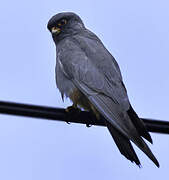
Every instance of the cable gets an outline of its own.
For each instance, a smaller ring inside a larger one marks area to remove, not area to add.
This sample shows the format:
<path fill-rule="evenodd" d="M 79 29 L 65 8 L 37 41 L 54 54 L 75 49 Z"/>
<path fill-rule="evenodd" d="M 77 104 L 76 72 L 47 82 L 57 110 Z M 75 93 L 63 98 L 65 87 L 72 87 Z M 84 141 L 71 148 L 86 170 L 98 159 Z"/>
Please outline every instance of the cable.
<path fill-rule="evenodd" d="M 50 107 L 34 105 L 23 104 L 19 103 L 11 102 L 0 101 L 0 113 L 2 114 L 13 115 L 29 117 L 35 118 L 39 118 L 49 120 L 61 121 L 68 122 L 85 124 L 88 126 L 92 125 L 105 126 L 104 120 L 103 116 L 100 120 L 97 120 L 93 114 L 89 112 L 83 111 L 80 112 L 78 111 L 67 113 L 66 113 L 65 109 L 59 108 Z M 169 134 L 169 122 L 151 119 L 141 118 L 144 122 L 149 132 L 154 132 L 158 133 Z"/>

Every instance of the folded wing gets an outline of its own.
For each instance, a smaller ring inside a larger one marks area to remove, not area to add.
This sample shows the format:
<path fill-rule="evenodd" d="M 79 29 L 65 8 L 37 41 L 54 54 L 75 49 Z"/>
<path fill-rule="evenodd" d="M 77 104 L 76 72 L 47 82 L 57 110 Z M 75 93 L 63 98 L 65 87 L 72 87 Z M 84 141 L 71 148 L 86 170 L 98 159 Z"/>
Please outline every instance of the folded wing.
<path fill-rule="evenodd" d="M 130 142 L 130 140 L 134 142 L 158 167 L 159 163 L 149 148 L 141 137 L 142 135 L 144 138 L 144 133 L 141 133 L 141 127 L 146 133 L 146 129 L 142 128 L 142 122 L 139 122 L 139 117 L 134 124 L 130 117 L 130 116 L 134 115 L 130 112 L 126 112 L 130 109 L 130 104 L 128 100 L 127 94 L 121 79 L 114 77 L 109 78 L 101 69 L 97 67 L 81 48 L 78 47 L 75 43 L 70 41 L 68 46 L 65 51 L 61 51 L 58 57 L 63 70 L 66 75 L 74 84 L 89 100 L 95 107 L 105 118 L 107 120 L 106 124 L 118 147 L 120 151 L 125 157 L 139 165 L 140 163 L 136 155 Z M 147 139 L 151 141 L 149 135 L 147 135 Z M 128 109 L 126 110 L 126 106 Z"/>

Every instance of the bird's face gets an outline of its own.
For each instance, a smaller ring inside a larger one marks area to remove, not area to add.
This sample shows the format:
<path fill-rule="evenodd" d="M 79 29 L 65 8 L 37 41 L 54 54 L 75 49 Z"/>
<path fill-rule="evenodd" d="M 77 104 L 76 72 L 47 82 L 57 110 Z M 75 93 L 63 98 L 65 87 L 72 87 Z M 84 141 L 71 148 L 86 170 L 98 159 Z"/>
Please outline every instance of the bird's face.
<path fill-rule="evenodd" d="M 82 21 L 79 16 L 74 13 L 60 13 L 58 14 L 57 14 L 50 19 L 47 26 L 48 30 L 52 33 L 52 36 L 55 41 L 57 41 L 61 39 L 66 36 L 70 35 L 77 32 L 79 30 L 85 27 Z"/>
<path fill-rule="evenodd" d="M 62 32 L 63 32 L 67 23 L 67 19 L 63 18 L 61 19 L 60 19 L 53 24 L 52 25 L 49 29 L 51 33 L 57 35 Z"/>

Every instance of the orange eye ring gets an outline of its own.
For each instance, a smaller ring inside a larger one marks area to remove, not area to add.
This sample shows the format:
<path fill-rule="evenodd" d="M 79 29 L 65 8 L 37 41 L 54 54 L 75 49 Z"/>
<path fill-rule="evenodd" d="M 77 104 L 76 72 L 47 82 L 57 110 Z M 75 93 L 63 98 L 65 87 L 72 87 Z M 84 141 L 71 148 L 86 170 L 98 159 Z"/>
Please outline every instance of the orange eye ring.
<path fill-rule="evenodd" d="M 60 23 L 57 24 L 58 28 L 59 27 L 63 25 Z"/>

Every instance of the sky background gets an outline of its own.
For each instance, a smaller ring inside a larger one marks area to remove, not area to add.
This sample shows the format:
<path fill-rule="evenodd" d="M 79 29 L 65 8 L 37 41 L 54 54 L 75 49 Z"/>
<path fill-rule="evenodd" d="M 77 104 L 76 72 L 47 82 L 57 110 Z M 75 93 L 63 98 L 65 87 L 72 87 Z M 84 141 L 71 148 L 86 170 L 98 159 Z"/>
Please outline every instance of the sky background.
<path fill-rule="evenodd" d="M 53 0 L 31 0 L 27 1 L 19 0 L 11 1 L 8 0 L 0 2 L 0 100 L 10 101 L 40 105 L 59 107 L 66 107 L 71 104 L 68 100 L 63 103 L 58 90 L 56 89 L 54 72 L 55 68 L 55 46 L 52 40 L 51 36 L 46 27 L 48 20 L 55 14 L 64 11 L 73 11 L 80 15 L 86 26 L 88 28 L 97 34 L 119 63 L 132 105 L 140 117 L 160 119 L 169 121 L 169 99 L 168 95 L 169 89 L 169 25 L 168 21 L 169 17 L 169 4 L 168 0 L 137 0 L 125 0 L 94 1 L 88 0 L 84 1 L 74 0 L 61 1 Z M 169 167 L 169 135 L 151 133 L 155 145 L 149 145 L 161 164 L 160 170 L 139 150 L 135 147 L 137 153 L 142 163 L 143 168 L 139 169 L 136 165 L 125 159 L 119 152 L 106 128 L 102 127 L 96 127 L 86 128 L 85 125 L 68 124 L 61 122 L 46 121 L 37 119 L 0 115 L 0 179 L 7 180 L 64 180 L 68 179 L 75 180 L 98 179 L 96 180 L 107 179 L 125 179 L 136 180 L 150 179 L 157 180 L 167 178 Z"/>

